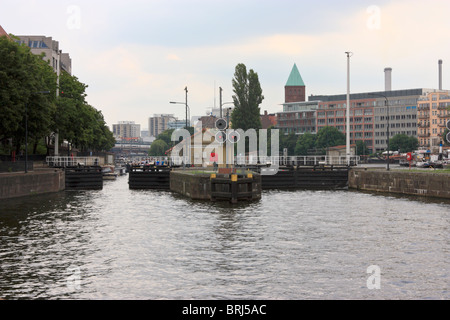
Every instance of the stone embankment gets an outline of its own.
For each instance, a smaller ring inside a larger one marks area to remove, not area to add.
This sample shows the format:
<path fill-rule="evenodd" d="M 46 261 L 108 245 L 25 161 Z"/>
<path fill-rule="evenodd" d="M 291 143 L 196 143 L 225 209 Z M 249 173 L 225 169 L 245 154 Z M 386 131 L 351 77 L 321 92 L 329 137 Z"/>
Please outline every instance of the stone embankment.
<path fill-rule="evenodd" d="M 349 188 L 359 190 L 392 193 L 401 194 L 450 199 L 450 173 L 435 171 L 423 171 L 423 172 L 404 170 L 393 170 L 387 171 L 384 169 L 353 169 L 349 171 Z"/>
<path fill-rule="evenodd" d="M 57 169 L 39 169 L 34 171 L 26 173 L 0 173 L 0 199 L 14 198 L 48 193 L 59 192 L 65 190 L 65 176 L 64 171 Z"/>

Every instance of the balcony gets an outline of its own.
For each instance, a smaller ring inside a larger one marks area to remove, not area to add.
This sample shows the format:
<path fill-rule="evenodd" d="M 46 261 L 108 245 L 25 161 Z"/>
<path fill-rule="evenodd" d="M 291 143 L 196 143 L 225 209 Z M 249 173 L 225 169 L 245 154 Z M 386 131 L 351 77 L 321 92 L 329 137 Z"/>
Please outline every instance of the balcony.
<path fill-rule="evenodd" d="M 416 118 L 421 119 L 428 119 L 429 117 L 429 115 L 427 114 L 425 115 L 418 115 L 418 117 Z"/>
<path fill-rule="evenodd" d="M 419 122 L 417 126 L 420 128 L 428 128 L 430 127 L 430 123 L 421 123 Z"/>
<path fill-rule="evenodd" d="M 431 136 L 431 134 L 429 133 L 420 133 L 419 132 L 418 137 L 423 138 L 427 138 Z"/>
<path fill-rule="evenodd" d="M 419 111 L 428 111 L 430 110 L 430 106 L 428 105 L 420 105 L 418 108 Z"/>
<path fill-rule="evenodd" d="M 440 118 L 450 118 L 450 114 L 449 113 L 445 113 L 443 114 L 439 114 L 437 115 L 439 119 Z"/>

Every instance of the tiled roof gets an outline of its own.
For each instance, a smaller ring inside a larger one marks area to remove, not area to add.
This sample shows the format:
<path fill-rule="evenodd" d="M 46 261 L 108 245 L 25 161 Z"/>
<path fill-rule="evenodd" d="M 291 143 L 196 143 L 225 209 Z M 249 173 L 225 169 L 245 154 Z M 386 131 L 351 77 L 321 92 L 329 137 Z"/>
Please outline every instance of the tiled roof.
<path fill-rule="evenodd" d="M 7 36 L 9 38 L 8 32 L 7 34 L 6 32 L 2 27 L 0 24 L 0 37 L 3 36 Z"/>

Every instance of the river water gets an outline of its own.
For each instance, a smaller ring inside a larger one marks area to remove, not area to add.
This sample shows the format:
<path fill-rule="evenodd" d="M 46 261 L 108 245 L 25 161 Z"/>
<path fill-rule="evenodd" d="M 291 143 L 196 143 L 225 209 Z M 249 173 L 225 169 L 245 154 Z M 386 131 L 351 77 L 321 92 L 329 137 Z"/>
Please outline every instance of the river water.
<path fill-rule="evenodd" d="M 56 194 L 1 201 L 0 213 L 0 299 L 142 299 L 273 300 L 332 299 L 449 299 L 449 238 L 450 202 L 346 191 L 266 191 L 259 202 L 233 205 L 226 203 L 195 202 L 165 191 L 144 191 L 128 190 L 128 176 L 123 176 L 114 181 L 105 181 L 103 191 L 67 191 Z"/>

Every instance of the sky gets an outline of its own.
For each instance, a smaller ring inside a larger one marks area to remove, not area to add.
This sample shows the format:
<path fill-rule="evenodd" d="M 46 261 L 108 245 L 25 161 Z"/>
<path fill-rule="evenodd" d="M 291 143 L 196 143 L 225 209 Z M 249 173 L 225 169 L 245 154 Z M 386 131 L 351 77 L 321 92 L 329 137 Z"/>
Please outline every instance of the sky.
<path fill-rule="evenodd" d="M 188 102 L 191 116 L 204 116 L 214 107 L 219 107 L 219 86 L 222 90 L 222 103 L 231 102 L 233 94 L 232 81 L 236 65 L 241 63 L 258 74 L 264 97 L 260 109 L 272 113 L 282 111 L 284 87 L 295 62 L 305 83 L 307 96 L 341 94 L 347 93 L 347 52 L 353 52 L 350 61 L 350 89 L 352 93 L 384 90 L 384 68 L 392 67 L 392 89 L 438 88 L 438 60 L 443 59 L 443 88 L 450 88 L 450 20 L 450 0 L 339 1 L 321 0 L 312 1 L 294 0 L 134 0 L 121 1 L 87 0 L 3 0 L 0 4 L 0 25 L 9 33 L 17 35 L 41 35 L 48 36 L 59 42 L 61 50 L 70 54 L 72 61 L 72 74 L 87 85 L 88 102 L 102 112 L 109 127 L 120 121 L 136 121 L 143 131 L 148 128 L 148 118 L 155 114 L 167 113 L 174 114 L 181 120 L 185 120 L 185 106 L 168 102 L 185 102 L 185 88 L 188 87 Z"/>

